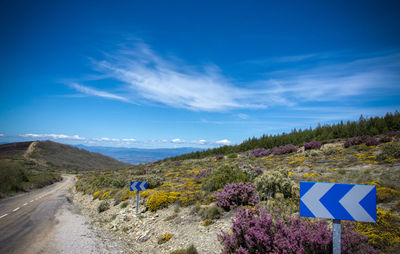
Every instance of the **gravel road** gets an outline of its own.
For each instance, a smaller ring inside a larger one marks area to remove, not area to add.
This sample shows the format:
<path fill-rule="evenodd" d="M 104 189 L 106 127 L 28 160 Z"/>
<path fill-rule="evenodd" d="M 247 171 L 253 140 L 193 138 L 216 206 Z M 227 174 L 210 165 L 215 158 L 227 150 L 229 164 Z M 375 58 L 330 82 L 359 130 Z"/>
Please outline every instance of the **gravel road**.
<path fill-rule="evenodd" d="M 99 229 L 93 228 L 87 223 L 87 218 L 79 214 L 79 211 L 69 202 L 68 191 L 74 184 L 74 176 L 64 176 L 63 181 L 39 190 L 4 200 L 0 202 L 0 253 L 29 253 L 107 253 L 128 253 L 132 252 L 118 240 Z"/>

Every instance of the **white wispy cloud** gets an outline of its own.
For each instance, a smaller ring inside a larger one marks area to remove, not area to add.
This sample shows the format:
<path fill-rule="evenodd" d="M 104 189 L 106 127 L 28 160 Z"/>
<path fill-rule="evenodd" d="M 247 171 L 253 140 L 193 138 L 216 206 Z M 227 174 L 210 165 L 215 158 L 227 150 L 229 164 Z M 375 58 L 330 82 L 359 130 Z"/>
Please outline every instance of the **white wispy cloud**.
<path fill-rule="evenodd" d="M 202 139 L 197 142 L 200 144 L 205 144 L 208 142 L 206 140 Z"/>
<path fill-rule="evenodd" d="M 176 139 L 172 139 L 171 142 L 174 143 L 182 143 L 185 141 L 180 140 L 182 139 L 177 138 Z"/>
<path fill-rule="evenodd" d="M 58 140 L 56 139 L 73 140 L 87 140 L 86 138 L 75 135 L 71 136 L 63 134 L 21 134 L 20 137 L 27 138 L 47 139 L 53 139 Z"/>
<path fill-rule="evenodd" d="M 124 91 L 117 95 L 109 91 L 101 91 L 75 82 L 70 86 L 82 93 L 126 102 L 145 103 L 156 103 L 176 108 L 182 108 L 195 111 L 220 112 L 238 109 L 264 109 L 270 107 L 289 107 L 300 106 L 309 102 L 340 102 L 356 96 L 364 96 L 360 101 L 371 99 L 368 95 L 377 97 L 395 93 L 399 96 L 400 68 L 400 55 L 396 52 L 386 52 L 367 55 L 359 55 L 341 52 L 320 53 L 281 57 L 270 59 L 276 63 L 297 63 L 288 66 L 284 65 L 277 71 L 264 73 L 264 78 L 244 84 L 231 79 L 222 74 L 218 66 L 211 65 L 194 68 L 175 58 L 165 58 L 153 51 L 148 45 L 141 43 L 129 49 L 125 48 L 113 54 L 106 54 L 102 61 L 94 61 L 94 68 L 101 76 L 117 80 L 118 84 L 122 82 L 126 86 L 112 88 Z M 245 119 L 245 114 L 239 114 L 238 117 Z M 313 64 L 302 64 L 311 60 Z"/>
<path fill-rule="evenodd" d="M 52 140 L 58 142 L 69 144 L 81 144 L 93 146 L 100 146 L 123 147 L 147 147 L 151 148 L 163 147 L 167 148 L 172 146 L 177 147 L 214 147 L 224 145 L 229 145 L 233 143 L 226 139 L 215 141 L 209 141 L 204 139 L 194 140 L 186 140 L 179 138 L 169 140 L 165 139 L 157 140 L 138 140 L 135 138 L 114 138 L 110 137 L 90 138 L 82 137 L 78 135 L 52 134 L 41 134 L 29 133 L 27 134 L 22 134 L 12 137 L 14 138 L 14 142 L 19 141 L 25 141 L 34 139 L 39 140 Z M 0 134 L 0 137 L 5 136 L 4 134 Z"/>
<path fill-rule="evenodd" d="M 0 134 L 0 137 L 4 137 L 5 135 L 4 134 Z"/>
<path fill-rule="evenodd" d="M 217 66 L 211 65 L 196 69 L 187 66 L 173 59 L 164 59 L 151 50 L 147 45 L 141 44 L 130 50 L 122 50 L 114 55 L 108 55 L 105 60 L 97 62 L 96 69 L 110 77 L 127 84 L 129 91 L 129 96 L 137 97 L 145 101 L 154 102 L 177 108 L 183 108 L 196 111 L 224 111 L 237 108 L 264 108 L 267 106 L 260 102 L 253 103 L 250 97 L 253 97 L 251 90 L 236 87 L 231 81 L 221 74 Z"/>
<path fill-rule="evenodd" d="M 134 142 L 137 140 L 133 138 L 125 138 L 121 140 L 124 142 Z"/>
<path fill-rule="evenodd" d="M 399 94 L 400 68 L 400 54 L 394 54 L 382 56 L 357 59 L 345 62 L 329 64 L 304 70 L 293 69 L 285 70 L 272 74 L 270 79 L 263 81 L 265 86 L 269 87 L 265 92 L 271 96 L 279 96 L 295 102 L 299 104 L 303 102 L 336 101 L 354 96 L 366 95 L 370 95 L 374 97 L 385 96 L 394 92 Z M 364 101 L 370 98 L 363 98 Z"/>
<path fill-rule="evenodd" d="M 249 118 L 249 115 L 243 113 L 239 113 L 238 115 L 237 113 L 237 117 L 241 118 L 239 119 L 244 119 L 245 120 Z"/>
<path fill-rule="evenodd" d="M 232 142 L 226 139 L 221 140 L 217 141 L 214 143 L 221 145 L 228 145 L 232 143 Z"/>
<path fill-rule="evenodd" d="M 130 101 L 126 98 L 122 96 L 117 95 L 109 92 L 102 91 L 86 86 L 75 83 L 71 83 L 70 86 L 71 87 L 80 92 L 85 94 L 95 96 L 111 99 L 117 100 L 125 102 L 129 102 Z"/>

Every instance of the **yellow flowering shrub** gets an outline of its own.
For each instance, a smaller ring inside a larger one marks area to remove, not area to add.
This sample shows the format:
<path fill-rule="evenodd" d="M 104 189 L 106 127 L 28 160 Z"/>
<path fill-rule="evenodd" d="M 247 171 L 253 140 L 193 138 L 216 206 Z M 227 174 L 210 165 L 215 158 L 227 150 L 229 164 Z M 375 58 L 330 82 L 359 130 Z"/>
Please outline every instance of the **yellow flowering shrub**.
<path fill-rule="evenodd" d="M 214 221 L 210 219 L 205 219 L 202 223 L 201 225 L 205 227 L 210 225 L 214 223 Z"/>
<path fill-rule="evenodd" d="M 377 202 L 388 202 L 392 200 L 400 195 L 400 192 L 396 190 L 390 188 L 384 187 L 377 187 Z"/>
<path fill-rule="evenodd" d="M 364 182 L 361 184 L 366 185 L 374 185 L 378 188 L 382 186 L 381 185 L 380 183 L 376 181 L 371 181 L 373 182 Z"/>
<path fill-rule="evenodd" d="M 126 191 L 124 195 L 119 199 L 122 201 L 124 201 L 135 195 L 136 195 L 136 191 Z"/>
<path fill-rule="evenodd" d="M 98 198 L 101 192 L 102 191 L 95 191 L 97 192 L 93 193 L 93 199 L 94 199 Z"/>
<path fill-rule="evenodd" d="M 318 173 L 306 173 L 302 176 L 304 177 L 305 177 L 305 178 L 318 176 Z"/>
<path fill-rule="evenodd" d="M 216 201 L 215 194 L 213 193 L 210 194 L 204 197 L 203 204 L 207 205 L 211 204 L 211 203 Z"/>
<path fill-rule="evenodd" d="M 170 204 L 175 202 L 179 196 L 180 194 L 177 192 L 158 191 L 154 193 L 147 199 L 146 204 L 149 210 L 152 211 L 156 211 L 159 209 L 166 207 Z"/>
<path fill-rule="evenodd" d="M 383 253 L 393 251 L 400 247 L 400 218 L 391 213 L 378 208 L 377 211 L 377 223 L 373 223 L 357 222 L 356 227 L 357 231 L 367 236 L 370 244 L 376 248 L 381 250 Z"/>
<path fill-rule="evenodd" d="M 108 197 L 109 193 L 110 192 L 105 192 L 104 195 L 103 193 L 99 199 L 102 200 L 106 199 Z"/>
<path fill-rule="evenodd" d="M 375 185 L 377 189 L 377 202 L 388 202 L 399 196 L 400 196 L 400 191 L 386 187 L 382 187 L 380 183 L 376 181 L 371 181 L 373 182 L 365 182 L 361 184 L 370 185 Z"/>
<path fill-rule="evenodd" d="M 195 195 L 199 193 L 200 192 L 190 191 L 186 191 L 182 192 L 179 198 L 179 201 L 181 205 L 186 206 L 190 205 L 194 203 L 196 203 L 195 202 L 197 195 Z"/>
<path fill-rule="evenodd" d="M 142 191 L 140 192 L 140 196 L 144 198 L 146 198 L 152 194 L 152 192 L 153 194 L 155 190 L 151 189 L 146 189 L 148 190 Z"/>
<path fill-rule="evenodd" d="M 170 240 L 173 236 L 173 234 L 168 233 L 163 235 L 162 235 L 160 239 L 159 237 L 158 244 L 162 244 Z"/>

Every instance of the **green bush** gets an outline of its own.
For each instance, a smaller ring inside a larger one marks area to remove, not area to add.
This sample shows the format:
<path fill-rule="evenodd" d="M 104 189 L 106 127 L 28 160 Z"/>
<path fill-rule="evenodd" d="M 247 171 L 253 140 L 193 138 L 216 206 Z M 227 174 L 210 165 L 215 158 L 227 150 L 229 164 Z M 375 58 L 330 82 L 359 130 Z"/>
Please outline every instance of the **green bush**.
<path fill-rule="evenodd" d="M 128 206 L 128 202 L 126 201 L 124 202 L 119 206 L 122 208 L 122 209 L 127 207 Z"/>
<path fill-rule="evenodd" d="M 273 196 L 277 193 L 282 193 L 286 198 L 294 196 L 296 192 L 296 186 L 295 182 L 290 179 L 288 175 L 288 170 L 283 170 L 281 171 L 272 171 L 268 173 L 260 176 L 255 179 L 255 186 L 260 196 L 263 200 L 267 199 Z"/>
<path fill-rule="evenodd" d="M 241 170 L 237 168 L 235 168 L 229 165 L 226 165 L 222 166 L 216 170 L 212 171 L 204 180 L 202 184 L 202 188 L 207 191 L 215 191 L 224 187 L 226 184 L 244 182 L 249 182 L 250 180 L 250 176 L 245 173 Z"/>
<path fill-rule="evenodd" d="M 153 189 L 157 187 L 162 185 L 164 182 L 164 178 L 163 178 L 159 176 L 152 176 L 146 179 L 147 181 L 147 188 L 149 189 Z"/>
<path fill-rule="evenodd" d="M 109 202 L 105 201 L 102 201 L 98 207 L 97 209 L 99 214 L 100 213 L 103 212 L 109 209 L 110 207 L 110 206 Z"/>
<path fill-rule="evenodd" d="M 228 155 L 228 158 L 233 159 L 237 158 L 238 156 L 238 154 L 236 153 L 232 153 Z"/>
<path fill-rule="evenodd" d="M 188 248 L 184 249 L 182 249 L 176 250 L 170 253 L 171 254 L 198 254 L 198 252 L 194 245 L 192 243 Z"/>
<path fill-rule="evenodd" d="M 400 143 L 386 143 L 388 144 L 383 144 L 381 147 L 382 151 L 381 154 L 378 155 L 378 159 L 381 160 L 389 159 L 390 158 L 399 159 L 400 157 Z"/>
<path fill-rule="evenodd" d="M 212 206 L 200 208 L 197 213 L 204 219 L 214 220 L 215 219 L 219 219 L 221 216 L 223 212 L 223 209 L 214 205 L 212 205 Z"/>

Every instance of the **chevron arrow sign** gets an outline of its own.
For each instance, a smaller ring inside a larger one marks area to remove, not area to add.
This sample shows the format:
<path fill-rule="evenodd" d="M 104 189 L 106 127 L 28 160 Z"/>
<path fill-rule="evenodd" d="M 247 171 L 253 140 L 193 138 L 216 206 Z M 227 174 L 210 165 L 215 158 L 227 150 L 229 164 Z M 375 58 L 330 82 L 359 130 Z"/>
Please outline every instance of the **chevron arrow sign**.
<path fill-rule="evenodd" d="M 300 216 L 343 220 L 347 220 L 367 222 L 376 222 L 377 218 L 376 213 L 376 186 L 372 185 L 356 185 L 352 184 L 330 183 L 308 182 L 300 182 Z"/>
<path fill-rule="evenodd" d="M 134 182 L 136 181 L 131 181 L 130 184 L 130 191 L 142 191 L 147 189 L 147 181 L 142 181 Z"/>

